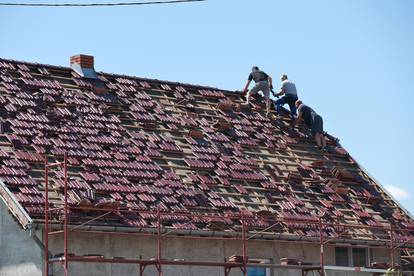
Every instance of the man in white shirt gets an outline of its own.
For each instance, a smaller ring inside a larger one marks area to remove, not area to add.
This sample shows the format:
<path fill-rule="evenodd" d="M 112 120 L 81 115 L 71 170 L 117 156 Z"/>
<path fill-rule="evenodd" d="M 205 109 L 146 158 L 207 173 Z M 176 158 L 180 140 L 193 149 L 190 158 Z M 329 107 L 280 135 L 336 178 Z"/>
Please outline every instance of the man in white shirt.
<path fill-rule="evenodd" d="M 295 103 L 298 99 L 296 86 L 295 85 L 292 81 L 288 80 L 288 76 L 285 74 L 281 76 L 281 88 L 279 93 L 275 94 L 276 97 L 284 95 L 280 98 L 274 102 L 274 103 L 276 107 L 276 111 L 279 115 L 281 113 L 281 109 L 284 104 L 288 104 L 291 112 L 291 116 L 294 117 L 296 114 L 296 108 Z"/>

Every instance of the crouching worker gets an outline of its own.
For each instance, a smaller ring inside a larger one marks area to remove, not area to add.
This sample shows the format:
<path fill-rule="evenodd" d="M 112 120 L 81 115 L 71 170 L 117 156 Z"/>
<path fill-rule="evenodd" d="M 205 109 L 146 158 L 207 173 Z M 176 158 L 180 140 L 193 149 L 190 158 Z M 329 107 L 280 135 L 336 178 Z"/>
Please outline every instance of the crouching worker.
<path fill-rule="evenodd" d="M 323 121 L 322 117 L 318 114 L 311 108 L 307 105 L 303 104 L 301 100 L 297 100 L 295 104 L 297 109 L 298 115 L 296 121 L 296 125 L 303 121 L 311 130 L 312 134 L 315 138 L 316 143 L 318 147 L 325 151 L 326 151 L 326 142 L 324 134 L 323 125 Z"/>
<path fill-rule="evenodd" d="M 281 114 L 281 109 L 284 104 L 288 104 L 290 109 L 292 118 L 296 115 L 296 110 L 295 103 L 298 99 L 296 87 L 294 83 L 292 81 L 288 80 L 288 76 L 284 74 L 284 75 L 281 76 L 281 88 L 279 93 L 275 94 L 276 98 L 283 95 L 284 96 L 275 101 L 276 110 L 279 115 Z"/>
<path fill-rule="evenodd" d="M 270 108 L 270 91 L 272 88 L 272 78 L 262 71 L 256 66 L 252 66 L 252 71 L 249 75 L 248 80 L 243 90 L 244 93 L 248 92 L 247 93 L 246 96 L 246 100 L 245 105 L 248 105 L 250 103 L 250 99 L 252 95 L 257 94 L 261 90 L 263 94 L 266 101 L 266 116 L 268 115 Z M 247 92 L 247 91 L 249 86 L 252 80 L 256 81 L 255 82 L 255 86 Z"/>

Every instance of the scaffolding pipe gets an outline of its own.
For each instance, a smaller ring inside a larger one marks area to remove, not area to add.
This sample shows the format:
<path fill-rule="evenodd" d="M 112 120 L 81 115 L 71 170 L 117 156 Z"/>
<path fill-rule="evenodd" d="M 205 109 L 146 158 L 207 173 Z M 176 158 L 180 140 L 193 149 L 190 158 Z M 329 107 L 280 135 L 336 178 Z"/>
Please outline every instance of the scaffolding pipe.
<path fill-rule="evenodd" d="M 91 222 L 98 220 L 112 213 L 112 211 L 108 211 L 110 212 L 107 212 L 99 216 L 89 220 L 83 223 L 76 226 L 71 229 L 67 230 L 70 231 L 75 232 L 76 230 L 77 229 L 90 223 Z"/>
<path fill-rule="evenodd" d="M 319 220 L 319 226 L 320 244 L 320 257 L 321 275 L 324 276 L 325 273 L 324 268 L 324 241 L 323 232 L 322 217 L 320 217 Z"/>
<path fill-rule="evenodd" d="M 148 265 L 154 265 L 158 272 L 158 276 L 163 276 L 162 265 L 193 265 L 220 266 L 224 267 L 225 275 L 228 276 L 232 268 L 239 267 L 242 271 L 244 276 L 247 276 L 248 259 L 247 254 L 247 241 L 260 233 L 266 231 L 275 225 L 275 224 L 249 237 L 247 235 L 246 215 L 244 213 L 232 215 L 226 215 L 224 218 L 235 219 L 241 219 L 242 235 L 236 235 L 234 239 L 241 240 L 242 244 L 243 263 L 219 262 L 176 261 L 162 260 L 162 215 L 169 215 L 184 216 L 190 218 L 223 218 L 223 216 L 203 214 L 175 213 L 162 212 L 158 205 L 156 213 L 157 222 L 156 233 L 151 235 L 157 234 L 157 257 L 153 260 L 142 260 L 142 256 L 138 261 L 132 260 L 96 259 L 98 260 L 86 259 L 79 257 L 68 257 L 68 247 L 69 231 L 78 232 L 82 232 L 77 229 L 89 223 L 97 220 L 115 211 L 131 213 L 141 213 L 154 214 L 154 211 L 114 209 L 86 207 L 71 207 L 68 203 L 68 183 L 67 160 L 67 153 L 65 153 L 63 162 L 49 163 L 46 157 L 45 158 L 45 220 L 45 276 L 49 276 L 49 264 L 55 262 L 63 262 L 64 268 L 64 275 L 67 276 L 69 272 L 68 262 L 75 261 L 91 262 L 95 261 L 117 263 L 134 263 L 139 264 L 139 272 L 141 276 Z M 302 274 L 305 275 L 312 270 L 317 270 L 321 276 L 325 276 L 324 246 L 330 242 L 338 238 L 348 231 L 353 228 L 360 229 L 380 229 L 384 231 L 389 231 L 390 241 L 390 248 L 391 268 L 395 269 L 394 235 L 394 231 L 409 232 L 413 230 L 395 228 L 391 225 L 372 226 L 368 225 L 360 225 L 322 222 L 322 216 L 315 220 L 298 220 L 303 223 L 316 224 L 319 229 L 320 257 L 320 266 L 311 268 L 302 267 Z M 63 167 L 64 173 L 64 222 L 63 231 L 49 232 L 50 215 L 50 211 L 58 208 L 49 209 L 49 187 L 48 178 L 49 168 L 53 166 L 58 166 Z M 89 220 L 69 230 L 69 213 L 70 209 L 79 210 L 90 210 L 104 212 L 106 213 Z M 64 253 L 62 258 L 56 259 L 49 259 L 49 243 L 48 239 L 50 234 L 55 234 L 63 232 L 64 246 Z M 324 230 L 328 227 L 345 227 L 343 231 L 331 238 L 326 240 L 324 238 Z M 278 216 L 270 217 L 274 219 L 284 220 Z M 231 238 L 222 237 L 223 240 L 230 240 Z M 93 231 L 84 231 L 87 232 L 95 232 Z M 171 231 L 164 235 L 168 235 Z"/>
<path fill-rule="evenodd" d="M 65 208 L 64 215 L 64 270 L 65 276 L 69 275 L 68 274 L 68 224 L 69 216 L 68 211 L 69 213 L 68 206 L 68 191 L 67 170 L 67 153 L 65 153 L 64 156 L 64 185 L 64 204 Z"/>
<path fill-rule="evenodd" d="M 247 255 L 247 247 L 246 230 L 245 217 L 243 213 L 242 215 L 242 241 L 243 253 L 242 251 L 243 257 L 243 267 L 242 271 L 244 276 L 247 276 L 247 260 L 248 262 Z"/>
<path fill-rule="evenodd" d="M 48 208 L 49 204 L 48 197 L 49 199 L 48 192 L 48 160 L 46 155 L 44 163 L 45 167 L 44 169 L 45 179 L 45 196 L 44 213 L 45 219 L 44 240 L 45 245 L 44 258 L 44 266 L 45 276 L 49 276 L 49 245 L 48 241 L 49 229 L 49 212 Z"/>
<path fill-rule="evenodd" d="M 157 208 L 157 265 L 156 267 L 158 271 L 158 275 L 161 276 L 162 276 L 162 272 L 161 259 L 162 255 L 161 248 L 161 211 L 159 205 Z"/>
<path fill-rule="evenodd" d="M 395 262 L 394 251 L 394 238 L 393 229 L 392 224 L 389 231 L 390 231 L 390 251 L 391 265 L 391 269 L 394 270 L 395 265 L 394 260 Z"/>

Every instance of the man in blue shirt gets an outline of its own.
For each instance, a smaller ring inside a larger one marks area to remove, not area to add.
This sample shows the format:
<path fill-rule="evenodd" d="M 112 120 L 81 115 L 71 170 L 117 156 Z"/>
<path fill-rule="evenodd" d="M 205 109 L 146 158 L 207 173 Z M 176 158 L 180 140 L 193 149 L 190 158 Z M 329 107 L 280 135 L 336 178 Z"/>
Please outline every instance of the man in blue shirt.
<path fill-rule="evenodd" d="M 281 113 L 281 109 L 284 104 L 288 104 L 290 109 L 292 118 L 296 115 L 296 110 L 295 103 L 298 99 L 296 87 L 294 83 L 292 81 L 288 80 L 288 76 L 284 74 L 284 75 L 281 76 L 281 88 L 279 93 L 275 94 L 276 97 L 280 96 L 284 96 L 275 101 L 276 110 L 279 115 Z"/>
<path fill-rule="evenodd" d="M 270 91 L 272 88 L 272 78 L 262 71 L 256 66 L 252 66 L 252 71 L 249 75 L 248 80 L 243 90 L 243 93 L 247 93 L 246 96 L 246 101 L 245 103 L 247 106 L 250 102 L 250 97 L 260 91 L 262 91 L 266 101 L 266 116 L 268 115 L 270 108 Z M 255 86 L 247 92 L 247 91 L 250 84 L 253 79 L 255 82 Z"/>
<path fill-rule="evenodd" d="M 311 108 L 303 103 L 298 99 L 295 104 L 297 108 L 298 115 L 296 121 L 296 125 L 303 121 L 311 130 L 311 132 L 315 139 L 317 146 L 326 152 L 326 142 L 324 134 L 323 125 L 323 121 L 322 117 L 318 114 Z"/>

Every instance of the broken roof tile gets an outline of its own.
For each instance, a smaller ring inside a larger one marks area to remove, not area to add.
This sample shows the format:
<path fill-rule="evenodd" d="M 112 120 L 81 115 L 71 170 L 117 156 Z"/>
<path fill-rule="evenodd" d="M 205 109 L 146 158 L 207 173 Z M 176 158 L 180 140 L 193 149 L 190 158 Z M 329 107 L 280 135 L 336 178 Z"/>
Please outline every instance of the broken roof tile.
<path fill-rule="evenodd" d="M 114 208 L 127 207 L 136 210 L 150 210 L 158 207 L 171 214 L 165 218 L 171 226 L 180 229 L 225 229 L 231 231 L 240 226 L 240 221 L 229 219 L 224 216 L 246 212 L 243 216 L 251 218 L 247 225 L 253 228 L 267 227 L 274 218 L 268 219 L 273 215 L 282 217 L 284 221 L 276 231 L 300 235 L 316 236 L 315 228 L 306 222 L 318 220 L 315 215 L 325 210 L 330 218 L 343 223 L 349 223 L 350 216 L 360 224 L 378 224 L 370 210 L 375 210 L 386 221 L 392 221 L 402 227 L 413 227 L 414 223 L 358 165 L 331 135 L 328 153 L 318 151 L 307 137 L 307 131 L 289 130 L 289 119 L 267 119 L 259 104 L 253 108 L 242 105 L 240 94 L 215 88 L 104 73 L 99 73 L 98 78 L 108 89 L 100 93 L 94 91 L 94 83 L 75 73 L 69 68 L 0 59 L 0 113 L 5 120 L 1 123 L 0 178 L 29 214 L 35 218 L 42 218 L 44 200 L 43 196 L 44 178 L 39 172 L 46 153 L 50 162 L 61 161 L 63 153 L 68 153 L 70 180 L 70 204 L 81 204 L 81 198 L 90 193 L 94 195 L 88 199 L 92 206 Z M 135 227 L 154 227 L 154 215 L 124 215 L 111 219 L 113 224 Z M 183 219 L 173 213 L 216 214 L 224 218 L 219 220 Z M 63 174 L 57 170 L 52 172 L 51 184 L 62 199 Z M 82 220 L 82 216 L 73 216 L 77 220 Z M 340 182 L 329 181 L 334 178 Z"/>

